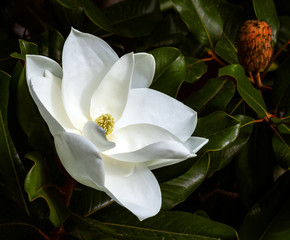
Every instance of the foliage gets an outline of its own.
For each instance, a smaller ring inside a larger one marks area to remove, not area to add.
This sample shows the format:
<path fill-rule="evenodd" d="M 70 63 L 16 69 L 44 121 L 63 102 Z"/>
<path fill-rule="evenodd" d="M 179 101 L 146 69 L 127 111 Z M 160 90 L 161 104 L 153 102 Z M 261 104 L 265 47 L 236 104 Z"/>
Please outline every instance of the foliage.
<path fill-rule="evenodd" d="M 0 3 L 0 170 L 0 235 L 1 239 L 157 239 L 268 239 L 283 240 L 289 239 L 290 229 L 289 186 L 290 152 L 289 145 L 290 99 L 290 47 L 290 2 L 286 0 L 241 0 L 237 1 L 223 0 L 121 0 L 99 1 L 59 0 L 27 1 L 13 0 Z M 61 63 L 62 47 L 71 27 L 94 34 L 104 39 L 121 55 L 130 52 L 146 51 L 152 54 L 156 61 L 156 73 L 151 87 L 178 99 L 197 111 L 199 118 L 195 135 L 208 138 L 210 142 L 198 152 L 198 156 L 183 162 L 153 171 L 161 185 L 163 206 L 161 212 L 156 216 L 141 222 L 131 213 L 113 202 L 103 193 L 78 184 L 73 191 L 69 205 L 67 188 L 68 178 L 57 157 L 51 136 L 28 91 L 25 78 L 25 54 L 43 54 Z M 267 21 L 273 30 L 272 38 L 276 56 L 269 71 L 265 69 L 261 75 L 265 88 L 259 88 L 249 80 L 249 75 L 237 61 L 237 37 L 239 26 L 247 19 L 255 19 Z"/>

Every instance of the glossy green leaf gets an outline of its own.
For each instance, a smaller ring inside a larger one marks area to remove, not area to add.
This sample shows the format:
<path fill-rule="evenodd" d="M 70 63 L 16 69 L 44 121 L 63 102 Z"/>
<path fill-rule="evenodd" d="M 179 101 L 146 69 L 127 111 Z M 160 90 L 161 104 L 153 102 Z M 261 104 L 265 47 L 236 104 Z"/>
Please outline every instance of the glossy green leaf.
<path fill-rule="evenodd" d="M 290 40 L 290 16 L 279 16 L 280 26 L 279 32 L 278 33 L 278 37 L 280 41 L 281 39 L 281 41 L 286 43 L 286 42 Z"/>
<path fill-rule="evenodd" d="M 289 80 L 290 70 L 289 66 L 290 62 L 290 56 L 286 61 L 281 64 L 274 77 L 273 76 L 274 83 L 272 97 L 274 103 L 276 107 L 275 107 L 277 112 L 278 111 L 284 108 L 286 108 L 290 106 L 290 97 L 289 99 L 290 91 L 290 82 Z"/>
<path fill-rule="evenodd" d="M 62 59 L 62 53 L 63 47 L 65 40 L 61 34 L 58 31 L 54 30 L 50 30 L 43 33 L 42 36 L 40 47 L 40 53 L 43 55 L 47 56 L 52 59 L 53 59 L 58 62 L 61 63 Z"/>
<path fill-rule="evenodd" d="M 157 215 L 151 218 L 141 221 L 143 222 L 137 220 L 136 216 L 119 206 L 112 206 L 110 211 L 105 211 L 100 215 L 96 216 L 109 227 L 116 231 L 119 235 L 119 239 L 156 239 L 160 240 L 164 239 L 173 240 L 211 240 L 218 239 L 231 240 L 238 239 L 237 234 L 233 228 L 224 224 L 212 220 L 207 217 L 203 217 L 196 214 L 174 211 L 162 211 Z"/>
<path fill-rule="evenodd" d="M 280 135 L 275 134 L 272 139 L 272 144 L 275 157 L 277 161 L 282 167 L 290 169 L 290 132 L 289 130 L 288 134 L 278 134 Z"/>
<path fill-rule="evenodd" d="M 176 205 L 186 200 L 197 188 L 204 180 L 207 174 L 209 166 L 210 160 L 210 155 L 206 154 L 205 156 L 200 158 L 187 172 L 180 176 L 174 179 L 167 182 L 161 184 L 162 198 L 162 209 L 171 209 Z"/>
<path fill-rule="evenodd" d="M 26 198 L 22 183 L 26 172 L 19 157 L 9 133 L 8 124 L 8 115 L 7 117 L 8 106 L 9 92 L 10 76 L 0 70 L 0 144 L 0 185 L 3 191 L 4 188 L 6 192 L 2 192 L 5 196 L 10 198 L 21 210 L 20 214 L 26 213 L 28 216 L 29 214 L 28 208 L 26 202 Z"/>
<path fill-rule="evenodd" d="M 134 37 L 140 37 L 145 36 L 152 32 L 152 31 L 155 26 L 157 21 L 161 20 L 161 15 L 158 1 L 154 0 L 129 0 L 125 1 L 122 1 L 107 8 L 103 10 L 105 14 L 110 21 L 110 25 L 115 29 L 118 29 L 120 35 L 133 38 Z"/>
<path fill-rule="evenodd" d="M 240 121 L 232 117 L 221 111 L 218 111 L 204 117 L 198 119 L 197 126 L 193 134 L 196 136 L 207 138 L 209 139 L 209 142 L 203 147 L 202 151 L 218 151 L 223 149 L 229 144 L 235 140 L 238 135 L 240 126 Z"/>
<path fill-rule="evenodd" d="M 214 46 L 217 40 L 221 37 L 223 29 L 223 23 L 220 15 L 216 7 L 211 1 L 207 0 L 172 0 L 174 7 L 181 16 L 182 20 L 186 23 L 189 29 L 199 41 L 201 43 L 205 46 L 214 49 Z"/>
<path fill-rule="evenodd" d="M 76 0 L 56 0 L 65 7 L 72 8 L 80 7 L 83 8 L 86 14 L 91 21 L 99 27 L 104 30 L 110 32 L 118 33 L 118 30 L 113 28 L 110 23 L 110 21 L 107 17 L 102 10 L 99 9 L 95 3 L 91 0 L 82 1 Z"/>
<path fill-rule="evenodd" d="M 271 28 L 272 30 L 273 35 L 272 38 L 275 44 L 277 40 L 277 36 L 280 26 L 279 19 L 277 14 L 274 0 L 253 0 L 253 5 L 256 16 L 257 16 L 258 20 L 267 22 Z"/>
<path fill-rule="evenodd" d="M 191 57 L 187 57 L 185 58 L 186 66 L 186 72 L 185 81 L 192 83 L 198 80 L 204 74 L 207 72 L 207 66 L 204 61 L 201 60 L 196 58 Z"/>
<path fill-rule="evenodd" d="M 240 229 L 239 234 L 241 240 L 257 240 L 255 239 L 264 240 L 285 240 L 289 238 L 290 232 L 290 207 L 289 202 L 290 198 L 290 194 L 289 190 L 290 186 L 290 175 L 288 170 L 286 173 L 279 178 L 271 190 L 264 195 L 259 202 L 256 203 L 248 213 Z"/>
<path fill-rule="evenodd" d="M 252 133 L 253 128 L 253 124 L 247 124 L 255 120 L 250 117 L 243 115 L 235 115 L 237 116 L 232 116 L 236 119 L 241 122 L 240 131 L 239 129 L 239 134 L 235 140 L 223 149 L 223 150 L 210 153 L 211 155 L 211 162 L 209 170 L 210 175 L 211 174 L 216 171 L 222 169 L 229 164 L 234 157 L 241 151 L 242 147 L 246 144 L 250 137 Z"/>
<path fill-rule="evenodd" d="M 235 92 L 235 86 L 232 80 L 223 78 L 213 78 L 208 81 L 201 89 L 193 94 L 187 99 L 186 98 L 185 104 L 189 106 L 193 109 L 198 112 L 199 116 L 203 116 L 207 114 L 211 113 L 217 110 L 223 110 L 229 102 L 233 96 Z"/>
<path fill-rule="evenodd" d="M 63 198 L 58 191 L 56 186 L 52 182 L 51 176 L 50 176 L 45 163 L 45 159 L 40 156 L 39 154 L 35 153 L 30 153 L 25 156 L 35 163 L 26 176 L 24 185 L 30 201 L 32 201 L 38 198 L 43 198 L 47 203 L 49 207 L 50 212 L 49 217 L 50 221 L 55 225 L 53 226 L 59 226 L 67 219 L 70 214 L 69 210 L 64 203 Z"/>
<path fill-rule="evenodd" d="M 246 144 L 242 149 L 238 155 L 236 159 L 236 174 L 238 185 L 240 198 L 242 203 L 246 209 L 249 209 L 261 196 L 273 182 L 273 173 L 272 175 L 274 161 L 272 153 L 272 132 L 270 128 L 265 124 L 258 124 L 260 125 L 255 125 L 252 136 Z"/>
<path fill-rule="evenodd" d="M 219 39 L 215 47 L 215 50 L 218 55 L 227 62 L 231 64 L 233 64 L 238 63 L 237 52 L 234 42 L 231 41 L 228 36 L 224 33 L 223 33 L 222 37 Z"/>
<path fill-rule="evenodd" d="M 150 87 L 154 89 L 158 90 L 173 97 L 176 97 L 180 86 L 185 78 L 186 66 L 184 57 L 178 49 L 169 47 L 159 48 L 154 50 L 150 52 L 154 57 L 156 62 L 156 66 L 155 75 L 152 83 Z"/>
<path fill-rule="evenodd" d="M 78 214 L 82 216 L 88 216 L 112 203 L 113 201 L 108 195 L 103 192 L 90 188 L 84 187 L 86 186 L 81 186 L 81 189 L 79 186 L 77 191 L 75 191 L 73 195 L 71 201 L 72 206 L 77 206 L 72 210 Z M 81 204 L 78 203 L 83 203 Z"/>
<path fill-rule="evenodd" d="M 18 59 L 23 60 L 25 60 L 25 55 L 28 54 L 38 54 L 38 46 L 35 44 L 31 42 L 30 42 L 20 39 L 19 42 L 20 54 L 16 53 L 12 53 L 11 56 Z"/>
<path fill-rule="evenodd" d="M 237 89 L 239 93 L 241 96 L 250 107 L 257 113 L 260 118 L 267 116 L 267 109 L 263 98 L 261 94 L 258 90 L 253 87 L 245 73 L 245 72 L 242 66 L 238 64 L 233 64 L 219 69 L 219 76 L 230 76 L 236 79 L 237 81 Z"/>

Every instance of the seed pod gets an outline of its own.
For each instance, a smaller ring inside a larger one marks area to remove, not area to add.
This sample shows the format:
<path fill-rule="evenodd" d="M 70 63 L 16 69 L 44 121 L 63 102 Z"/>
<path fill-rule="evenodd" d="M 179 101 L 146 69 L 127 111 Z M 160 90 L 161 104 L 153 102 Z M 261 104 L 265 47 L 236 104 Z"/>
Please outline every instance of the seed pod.
<path fill-rule="evenodd" d="M 259 71 L 267 66 L 273 54 L 272 39 L 271 40 L 272 35 L 272 31 L 268 24 L 264 21 L 252 20 L 248 20 L 241 26 L 238 37 L 238 58 L 239 62 L 244 68 L 248 72 Z"/>

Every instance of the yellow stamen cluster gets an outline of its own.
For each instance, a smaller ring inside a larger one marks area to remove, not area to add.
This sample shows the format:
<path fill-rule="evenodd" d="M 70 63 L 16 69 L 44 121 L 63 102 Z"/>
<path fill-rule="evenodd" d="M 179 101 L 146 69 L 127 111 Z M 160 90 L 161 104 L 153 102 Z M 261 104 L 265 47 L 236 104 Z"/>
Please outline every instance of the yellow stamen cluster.
<path fill-rule="evenodd" d="M 101 115 L 97 118 L 96 118 L 95 122 L 106 131 L 106 134 L 107 136 L 113 132 L 114 125 L 115 123 L 114 119 L 111 114 L 106 113 Z"/>

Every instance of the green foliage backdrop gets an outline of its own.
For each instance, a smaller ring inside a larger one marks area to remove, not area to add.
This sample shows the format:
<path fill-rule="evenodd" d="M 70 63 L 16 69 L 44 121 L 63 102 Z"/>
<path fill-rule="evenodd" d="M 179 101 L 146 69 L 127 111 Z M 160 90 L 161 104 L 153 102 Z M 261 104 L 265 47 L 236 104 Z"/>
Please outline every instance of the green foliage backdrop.
<path fill-rule="evenodd" d="M 237 1 L 223 0 L 81 0 L 2 0 L 0 4 L 0 239 L 76 239 L 97 240 L 130 239 L 203 240 L 207 239 L 242 240 L 290 239 L 290 147 L 289 129 L 290 117 L 290 8 L 289 0 L 241 0 Z M 105 193 L 77 184 L 73 192 L 69 207 L 66 203 L 62 190 L 65 185 L 65 177 L 57 159 L 52 138 L 29 93 L 25 78 L 25 54 L 45 55 L 61 63 L 62 47 L 71 27 L 99 36 L 109 43 L 119 55 L 134 51 L 150 52 L 156 60 L 156 72 L 151 87 L 178 99 L 198 112 L 198 124 L 194 135 L 209 138 L 209 143 L 198 152 L 198 156 L 178 164 L 153 171 L 162 189 L 162 211 L 156 216 L 140 222 L 133 214 L 115 203 Z M 237 53 L 237 37 L 240 25 L 249 18 L 266 21 L 273 30 L 272 40 L 276 55 L 269 69 L 260 74 L 267 88 L 258 89 L 250 82 L 248 74 L 238 62 Z"/>

